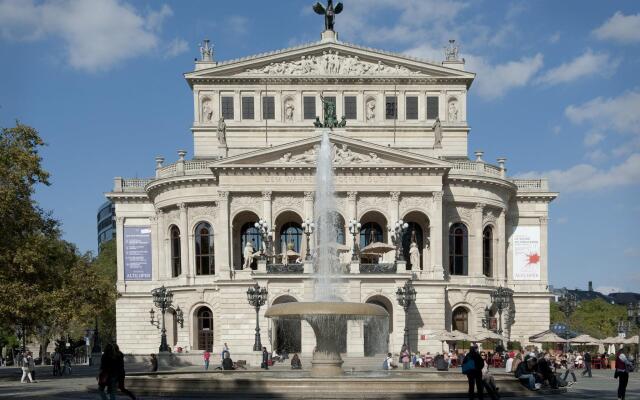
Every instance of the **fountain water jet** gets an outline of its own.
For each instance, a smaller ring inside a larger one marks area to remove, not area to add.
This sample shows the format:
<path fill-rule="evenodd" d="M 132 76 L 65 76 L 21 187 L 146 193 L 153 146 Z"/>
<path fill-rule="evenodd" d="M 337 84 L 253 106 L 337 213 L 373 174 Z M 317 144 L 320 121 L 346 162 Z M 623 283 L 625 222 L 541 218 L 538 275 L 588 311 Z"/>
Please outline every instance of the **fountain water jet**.
<path fill-rule="evenodd" d="M 345 334 L 344 329 L 348 320 L 367 320 L 373 318 L 388 318 L 388 313 L 384 308 L 373 304 L 353 303 L 334 301 L 341 297 L 336 293 L 342 272 L 337 250 L 336 233 L 337 212 L 335 205 L 333 166 L 334 155 L 327 131 L 325 132 L 317 155 L 315 205 L 316 233 L 316 249 L 314 263 L 315 269 L 314 302 L 294 302 L 275 305 L 266 310 L 265 317 L 275 319 L 294 319 L 307 321 L 312 328 L 316 337 L 316 349 L 313 354 L 311 375 L 315 377 L 324 377 L 342 375 L 342 362 L 339 345 L 341 335 Z"/>

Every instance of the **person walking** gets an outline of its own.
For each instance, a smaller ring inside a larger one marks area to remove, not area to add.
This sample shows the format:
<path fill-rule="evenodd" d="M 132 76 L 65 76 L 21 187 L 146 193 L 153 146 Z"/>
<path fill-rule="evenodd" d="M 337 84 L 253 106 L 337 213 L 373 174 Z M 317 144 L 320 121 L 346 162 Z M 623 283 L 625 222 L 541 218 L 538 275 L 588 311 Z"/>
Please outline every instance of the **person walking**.
<path fill-rule="evenodd" d="M 36 382 L 35 365 L 35 360 L 34 360 L 32 352 L 28 352 L 28 356 L 27 356 L 29 372 L 30 372 L 33 382 Z"/>
<path fill-rule="evenodd" d="M 263 347 L 262 354 L 262 359 L 261 368 L 266 369 L 268 369 L 269 352 L 267 351 L 266 347 Z"/>
<path fill-rule="evenodd" d="M 25 383 L 25 379 L 26 377 L 31 384 L 33 381 L 29 368 L 29 364 L 26 353 L 27 352 L 23 353 L 22 360 L 21 359 L 22 364 L 21 368 L 22 370 L 22 374 L 21 383 Z"/>
<path fill-rule="evenodd" d="M 569 352 L 566 357 L 566 371 L 563 380 L 567 381 L 568 375 L 571 374 L 573 381 L 574 382 L 570 384 L 575 384 L 577 381 L 575 373 L 575 356 L 572 350 L 569 350 Z"/>
<path fill-rule="evenodd" d="M 210 358 L 211 353 L 207 350 L 206 349 L 203 355 L 204 363 L 205 370 L 208 370 L 209 366 Z M 223 353 L 223 363 L 224 361 L 224 351 Z"/>
<path fill-rule="evenodd" d="M 61 355 L 59 351 L 59 349 L 56 349 L 54 353 L 52 361 L 53 363 L 53 376 L 57 376 L 61 375 Z"/>
<path fill-rule="evenodd" d="M 411 355 L 409 351 L 407 344 L 403 344 L 400 354 L 400 361 L 402 362 L 404 370 L 408 370 L 410 367 L 410 361 Z"/>
<path fill-rule="evenodd" d="M 632 365 L 623 352 L 622 344 L 616 354 L 614 378 L 618 379 L 618 387 L 617 398 L 623 400 L 625 399 L 626 389 L 628 382 L 629 377 L 629 373 L 632 369 Z"/>
<path fill-rule="evenodd" d="M 126 375 L 124 365 L 124 354 L 119 350 L 119 346 L 114 344 L 114 350 L 116 362 L 117 379 L 118 389 L 123 393 L 133 400 L 136 400 L 136 396 L 131 392 L 125 388 L 125 379 Z"/>
<path fill-rule="evenodd" d="M 584 371 L 582 372 L 582 376 L 584 376 L 588 373 L 588 377 L 592 378 L 591 362 L 592 360 L 590 353 L 587 350 L 584 354 L 583 360 L 584 364 Z"/>
<path fill-rule="evenodd" d="M 469 393 L 469 400 L 473 400 L 475 397 L 475 389 L 477 390 L 478 400 L 484 400 L 483 386 L 482 371 L 485 363 L 478 352 L 478 347 L 474 343 L 462 361 L 462 373 L 466 375 L 468 380 L 469 388 L 468 395 Z"/>
<path fill-rule="evenodd" d="M 117 360 L 113 345 L 109 342 L 105 347 L 101 359 L 100 367 L 98 377 L 97 375 L 99 395 L 102 400 L 107 400 L 105 390 L 106 388 L 110 400 L 116 400 L 116 392 L 118 383 L 117 366 Z"/>

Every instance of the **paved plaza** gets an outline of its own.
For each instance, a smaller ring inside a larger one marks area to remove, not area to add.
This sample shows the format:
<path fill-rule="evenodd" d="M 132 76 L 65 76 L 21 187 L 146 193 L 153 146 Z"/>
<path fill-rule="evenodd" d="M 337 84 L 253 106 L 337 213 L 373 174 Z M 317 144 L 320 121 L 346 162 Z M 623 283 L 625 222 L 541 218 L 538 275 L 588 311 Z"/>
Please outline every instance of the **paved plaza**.
<path fill-rule="evenodd" d="M 88 389 L 91 385 L 95 385 L 96 367 L 79 366 L 74 371 L 74 375 L 57 378 L 52 377 L 49 367 L 39 367 L 36 373 L 38 377 L 38 383 L 26 384 L 19 383 L 20 373 L 17 368 L 0 368 L 0 399 L 75 399 L 82 400 L 99 398 L 97 392 Z M 609 370 L 595 370 L 592 378 L 583 378 L 578 374 L 578 383 L 569 388 L 566 394 L 546 395 L 538 395 L 526 397 L 533 400 L 546 398 L 568 400 L 579 399 L 616 399 L 617 381 L 613 379 L 613 372 Z M 640 374 L 634 372 L 630 377 L 626 399 L 631 400 L 640 400 Z M 232 396 L 216 397 L 217 398 L 229 399 L 236 398 L 248 399 L 253 398 L 281 398 L 281 396 L 274 395 L 256 396 L 248 397 L 244 395 Z M 170 397 L 146 396 L 139 396 L 140 400 L 167 399 Z M 129 371 L 142 371 L 145 366 L 139 365 L 128 367 Z M 199 370 L 199 367 L 187 367 L 179 369 L 182 371 Z M 310 393 L 300 398 L 314 399 L 313 394 Z M 320 398 L 355 398 L 353 397 L 328 397 L 323 394 Z M 127 397 L 120 394 L 118 399 L 124 399 Z M 195 397 L 178 397 L 182 399 L 190 399 Z M 283 370 L 288 370 L 283 366 L 279 367 Z M 458 398 L 466 398 L 465 395 Z M 178 398 L 174 396 L 169 398 Z"/>

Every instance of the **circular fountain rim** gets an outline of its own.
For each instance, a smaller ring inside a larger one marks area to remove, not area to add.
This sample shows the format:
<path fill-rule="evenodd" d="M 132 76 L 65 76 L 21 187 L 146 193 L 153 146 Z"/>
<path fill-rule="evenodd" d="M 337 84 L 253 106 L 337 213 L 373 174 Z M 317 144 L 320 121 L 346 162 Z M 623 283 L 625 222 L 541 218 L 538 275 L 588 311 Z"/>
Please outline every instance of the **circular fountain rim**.
<path fill-rule="evenodd" d="M 266 318 L 279 318 L 302 319 L 308 316 L 333 316 L 352 317 L 352 319 L 356 319 L 364 317 L 388 317 L 389 315 L 385 308 L 378 305 L 366 303 L 344 302 L 327 302 L 319 301 L 317 302 L 291 302 L 274 305 L 268 308 L 265 314 Z"/>

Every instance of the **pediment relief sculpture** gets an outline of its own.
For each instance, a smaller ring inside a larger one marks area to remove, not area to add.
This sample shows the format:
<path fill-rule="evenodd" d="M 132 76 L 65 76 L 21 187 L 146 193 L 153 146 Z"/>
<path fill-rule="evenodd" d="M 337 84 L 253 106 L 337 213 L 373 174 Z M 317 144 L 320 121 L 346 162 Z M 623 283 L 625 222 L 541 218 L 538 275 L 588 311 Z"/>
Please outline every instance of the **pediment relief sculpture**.
<path fill-rule="evenodd" d="M 367 154 L 359 153 L 352 151 L 346 144 L 342 144 L 339 148 L 336 144 L 332 144 L 333 160 L 334 164 L 375 164 L 382 163 L 383 160 L 374 152 L 370 152 Z M 280 157 L 279 162 L 284 163 L 298 163 L 302 164 L 315 163 L 319 149 L 319 145 L 315 145 L 314 147 L 299 154 L 294 154 L 291 152 L 286 152 Z"/>
<path fill-rule="evenodd" d="M 300 60 L 277 62 L 279 63 L 271 63 L 261 68 L 247 69 L 243 74 L 291 75 L 352 75 L 356 76 L 369 75 L 422 75 L 421 71 L 413 71 L 404 66 L 396 65 L 393 66 L 387 65 L 379 61 L 375 63 L 360 60 L 358 56 L 345 56 L 336 51 L 329 51 L 316 56 L 312 55 L 302 56 Z"/>

